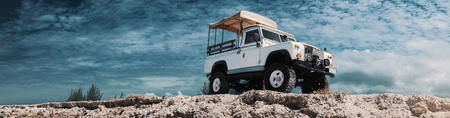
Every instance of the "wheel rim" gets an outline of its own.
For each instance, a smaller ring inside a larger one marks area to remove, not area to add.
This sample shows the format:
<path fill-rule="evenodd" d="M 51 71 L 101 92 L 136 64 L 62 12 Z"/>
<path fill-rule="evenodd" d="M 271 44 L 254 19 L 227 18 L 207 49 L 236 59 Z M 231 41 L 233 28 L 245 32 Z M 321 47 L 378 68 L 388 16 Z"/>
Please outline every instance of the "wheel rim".
<path fill-rule="evenodd" d="M 271 85 L 272 85 L 273 88 L 277 88 L 281 86 L 283 84 L 284 78 L 284 73 L 283 75 L 282 71 L 278 70 L 276 70 L 272 72 L 270 76 L 270 80 L 269 80 Z"/>
<path fill-rule="evenodd" d="M 219 78 L 215 78 L 212 85 L 214 85 L 212 87 L 214 88 L 212 88 L 214 92 L 218 92 L 221 86 L 221 83 Z"/>

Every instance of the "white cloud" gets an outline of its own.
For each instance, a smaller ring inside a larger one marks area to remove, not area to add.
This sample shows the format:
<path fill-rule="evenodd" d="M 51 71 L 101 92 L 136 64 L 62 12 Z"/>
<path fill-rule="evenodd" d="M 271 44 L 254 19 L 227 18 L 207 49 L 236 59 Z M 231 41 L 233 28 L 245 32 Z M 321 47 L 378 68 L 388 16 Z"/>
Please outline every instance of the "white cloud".
<path fill-rule="evenodd" d="M 237 13 L 243 10 L 246 10 L 250 8 L 249 6 L 244 6 L 241 4 L 240 4 L 237 6 L 224 8 L 219 10 L 221 15 L 223 13 L 227 15 L 232 15 Z M 229 16 L 224 16 L 227 17 Z"/>
<path fill-rule="evenodd" d="M 167 97 L 171 97 L 174 96 L 170 93 L 167 92 L 163 95 Z"/>
<path fill-rule="evenodd" d="M 182 96 L 184 95 L 180 92 L 182 91 L 177 91 L 178 95 L 176 96 Z"/>
<path fill-rule="evenodd" d="M 142 81 L 142 82 L 145 86 L 142 87 L 158 88 L 174 86 L 179 85 L 185 83 L 182 81 L 178 81 L 181 80 L 188 80 L 193 78 L 191 77 L 181 78 L 177 77 L 165 76 L 147 76 L 149 77 L 135 78 L 138 80 Z"/>
<path fill-rule="evenodd" d="M 450 60 L 446 59 L 429 57 L 430 56 L 414 55 L 405 56 L 394 52 L 385 51 L 387 52 L 380 51 L 376 51 L 368 53 L 355 51 L 344 50 L 344 51 L 333 55 L 333 63 L 334 67 L 338 68 L 338 75 L 334 78 L 329 79 L 337 84 L 331 85 L 331 88 L 336 90 L 341 89 L 349 89 L 361 93 L 368 92 L 369 90 L 381 92 L 390 92 L 407 94 L 411 95 L 416 93 L 418 94 L 437 95 L 441 97 L 450 97 L 450 92 L 441 91 L 437 91 L 437 89 L 444 87 L 441 83 L 448 83 L 450 76 L 446 70 L 450 70 L 450 67 L 442 65 L 450 62 Z M 379 82 L 386 82 L 391 80 L 393 84 L 392 86 L 384 86 L 376 85 Z M 358 74 L 348 75 L 344 75 L 347 73 L 352 73 L 356 72 L 361 72 L 367 76 L 355 76 Z M 382 78 L 375 77 L 381 75 Z M 372 87 L 369 85 L 375 85 L 377 86 Z M 388 78 L 390 80 L 382 80 Z M 358 77 L 365 77 L 363 78 L 356 78 Z M 361 80 L 364 83 L 360 83 Z"/>
<path fill-rule="evenodd" d="M 159 97 L 157 96 L 153 93 L 146 93 L 145 96 L 148 96 Z"/>
<path fill-rule="evenodd" d="M 405 43 L 405 47 L 409 50 L 425 56 L 425 55 L 434 57 L 439 58 L 445 58 L 450 56 L 445 54 L 450 50 L 450 42 L 440 39 L 434 39 L 428 40 L 424 38 L 416 38 L 414 39 L 409 41 Z"/>

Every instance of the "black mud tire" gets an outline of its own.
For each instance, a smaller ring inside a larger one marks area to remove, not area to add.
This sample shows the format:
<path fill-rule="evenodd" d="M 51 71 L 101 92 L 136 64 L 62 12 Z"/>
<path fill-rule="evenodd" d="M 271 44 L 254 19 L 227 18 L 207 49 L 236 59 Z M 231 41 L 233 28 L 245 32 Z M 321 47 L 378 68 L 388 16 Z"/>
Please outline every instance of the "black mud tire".
<path fill-rule="evenodd" d="M 230 88 L 230 82 L 226 79 L 226 75 L 222 72 L 216 72 L 211 76 L 209 86 L 209 94 L 223 94 L 228 93 L 228 92 Z M 217 85 L 221 85 L 218 88 L 214 89 L 213 86 L 214 82 L 217 78 L 220 84 Z M 216 90 L 218 91 L 215 91 Z"/>
<path fill-rule="evenodd" d="M 329 92 L 329 90 L 330 86 L 328 78 L 327 79 L 326 75 L 318 73 L 312 73 L 313 78 L 309 81 L 304 82 L 306 83 L 310 83 L 310 86 L 302 86 L 302 93 L 305 94 L 309 94 L 315 92 L 313 91 L 321 90 L 323 92 Z M 311 80 L 315 80 L 316 81 L 311 81 Z"/>
<path fill-rule="evenodd" d="M 318 83 L 317 88 L 316 86 L 315 91 L 318 90 L 322 90 L 324 92 L 329 92 L 330 86 L 330 84 L 328 78 L 327 79 L 326 75 L 322 74 L 319 76 L 321 77 L 317 83 Z"/>
<path fill-rule="evenodd" d="M 268 69 L 265 71 L 264 80 L 264 88 L 268 90 L 272 90 L 286 93 L 290 93 L 295 88 L 296 80 L 296 76 L 295 72 L 292 67 L 285 65 L 287 64 L 281 63 L 275 63 L 271 65 L 270 65 Z M 283 74 L 284 77 L 283 77 L 281 85 L 275 86 L 272 85 L 270 81 L 275 79 L 276 78 L 271 78 L 272 73 L 277 74 L 277 69 L 279 74 L 280 71 L 282 75 Z"/>

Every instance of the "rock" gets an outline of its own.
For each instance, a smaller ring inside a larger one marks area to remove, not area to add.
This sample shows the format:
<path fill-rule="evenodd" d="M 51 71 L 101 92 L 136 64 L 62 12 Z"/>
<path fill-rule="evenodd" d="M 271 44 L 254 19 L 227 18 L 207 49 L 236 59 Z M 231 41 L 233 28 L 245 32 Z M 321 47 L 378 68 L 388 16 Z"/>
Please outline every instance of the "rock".
<path fill-rule="evenodd" d="M 105 101 L 85 101 L 54 103 L 47 103 L 35 105 L 20 105 L 0 106 L 0 117 L 101 117 L 297 117 L 301 118 L 314 117 L 408 117 L 445 117 L 450 115 L 450 99 L 440 98 L 432 96 L 420 95 L 409 96 L 396 94 L 350 95 L 344 94 L 334 95 L 301 94 L 289 93 L 285 93 L 263 90 L 252 90 L 238 95 L 220 94 L 220 95 L 178 96 L 162 98 L 163 97 L 151 97 L 140 95 L 136 95 L 123 99 L 117 99 Z"/>
<path fill-rule="evenodd" d="M 415 107 L 417 108 L 412 108 L 411 111 L 412 114 L 417 117 L 421 116 L 423 114 L 427 113 L 427 109 L 423 107 Z"/>

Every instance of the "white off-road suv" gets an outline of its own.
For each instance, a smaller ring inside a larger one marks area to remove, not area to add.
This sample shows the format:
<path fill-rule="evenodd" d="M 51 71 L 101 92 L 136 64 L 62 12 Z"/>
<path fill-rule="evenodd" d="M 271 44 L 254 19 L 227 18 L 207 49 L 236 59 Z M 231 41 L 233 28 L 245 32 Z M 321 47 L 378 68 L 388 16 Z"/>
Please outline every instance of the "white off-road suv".
<path fill-rule="evenodd" d="M 232 88 L 239 92 L 244 90 L 255 89 L 265 89 L 289 93 L 297 86 L 302 86 L 302 93 L 310 93 L 319 90 L 329 91 L 329 82 L 326 76 L 334 77 L 337 71 L 333 67 L 331 54 L 327 53 L 325 48 L 323 52 L 319 48 L 303 43 L 297 42 L 294 36 L 277 29 L 277 24 L 273 21 L 263 16 L 247 11 L 243 11 L 219 21 L 209 24 L 207 55 L 205 62 L 204 71 L 210 79 L 209 90 L 210 94 L 214 94 L 227 93 Z M 225 31 L 235 33 L 236 39 L 225 41 L 223 39 Z M 214 44 L 210 45 L 210 38 L 211 30 L 214 30 Z M 216 40 L 221 33 L 222 40 Z M 217 30 L 220 30 L 218 35 Z"/>

